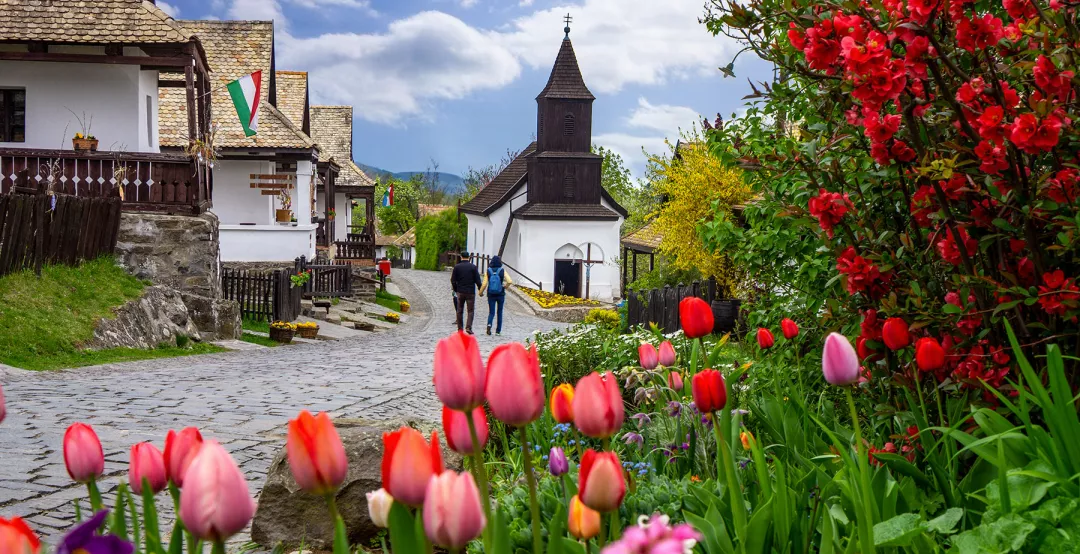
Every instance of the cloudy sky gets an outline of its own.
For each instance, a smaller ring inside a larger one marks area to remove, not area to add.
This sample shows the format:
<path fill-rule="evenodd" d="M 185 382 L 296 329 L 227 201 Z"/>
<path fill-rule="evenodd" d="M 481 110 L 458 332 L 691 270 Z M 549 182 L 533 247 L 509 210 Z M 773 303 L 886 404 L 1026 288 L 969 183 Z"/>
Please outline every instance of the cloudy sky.
<path fill-rule="evenodd" d="M 563 36 L 563 15 L 573 15 L 571 36 L 587 86 L 597 97 L 594 107 L 593 142 L 621 152 L 637 176 L 645 166 L 642 151 L 663 152 L 665 137 L 677 139 L 678 129 L 690 127 L 700 114 L 737 113 L 748 90 L 747 78 L 758 81 L 770 78 L 770 67 L 747 55 L 740 56 L 735 69 L 738 78 L 724 78 L 716 68 L 729 64 L 739 45 L 711 35 L 698 23 L 704 0 L 165 0 L 157 3 L 181 19 L 272 19 L 276 22 L 277 69 L 308 70 L 314 104 L 346 104 L 355 106 L 354 155 L 357 161 L 393 171 L 424 170 L 434 158 L 442 170 L 454 173 L 496 162 L 508 149 L 519 150 L 535 135 L 535 97 L 545 85 Z"/>

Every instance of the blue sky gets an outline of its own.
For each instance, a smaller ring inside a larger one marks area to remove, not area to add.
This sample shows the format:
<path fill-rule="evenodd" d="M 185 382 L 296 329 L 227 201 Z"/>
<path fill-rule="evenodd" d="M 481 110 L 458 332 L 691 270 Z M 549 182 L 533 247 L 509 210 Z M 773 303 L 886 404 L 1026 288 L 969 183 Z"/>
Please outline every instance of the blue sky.
<path fill-rule="evenodd" d="M 442 171 L 456 173 L 493 163 L 508 151 L 525 147 L 535 132 L 535 97 L 545 84 L 562 39 L 562 16 L 569 12 L 574 18 L 571 35 L 586 83 L 597 98 L 594 107 L 593 142 L 622 153 L 636 177 L 645 169 L 643 151 L 664 152 L 664 138 L 677 139 L 680 128 L 692 126 L 699 115 L 738 113 L 749 88 L 747 78 L 756 82 L 772 78 L 770 66 L 748 55 L 739 56 L 735 78 L 724 78 L 716 68 L 729 63 L 740 47 L 731 40 L 711 36 L 696 20 L 702 13 L 703 0 L 164 0 L 157 3 L 181 19 L 271 19 L 275 20 L 278 69 L 309 71 L 312 103 L 354 105 L 354 155 L 356 161 L 394 171 L 424 170 L 435 159 Z"/>

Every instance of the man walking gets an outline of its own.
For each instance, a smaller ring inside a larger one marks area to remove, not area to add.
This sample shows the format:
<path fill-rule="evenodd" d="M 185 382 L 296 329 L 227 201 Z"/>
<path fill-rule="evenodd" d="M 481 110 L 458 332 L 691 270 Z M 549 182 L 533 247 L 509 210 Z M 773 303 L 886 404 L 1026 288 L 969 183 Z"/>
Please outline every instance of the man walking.
<path fill-rule="evenodd" d="M 453 269 L 451 275 L 451 284 L 457 295 L 456 322 L 458 331 L 464 331 L 471 335 L 475 309 L 475 300 L 477 288 L 484 284 L 476 266 L 470 262 L 468 252 L 462 251 L 460 255 L 460 261 Z M 463 327 L 463 316 L 466 309 L 468 313 L 466 322 Z"/>

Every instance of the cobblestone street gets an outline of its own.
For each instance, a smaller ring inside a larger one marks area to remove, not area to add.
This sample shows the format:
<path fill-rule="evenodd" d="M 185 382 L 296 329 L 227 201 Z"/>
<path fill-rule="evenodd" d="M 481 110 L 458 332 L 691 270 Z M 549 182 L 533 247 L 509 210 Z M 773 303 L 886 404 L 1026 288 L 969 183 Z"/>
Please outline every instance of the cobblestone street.
<path fill-rule="evenodd" d="M 46 542 L 53 543 L 73 523 L 75 498 L 85 498 L 85 488 L 71 483 L 63 465 L 62 438 L 66 426 L 78 420 L 92 425 L 102 440 L 107 461 L 103 490 L 112 491 L 118 483 L 127 479 L 128 450 L 133 443 L 149 440 L 162 449 L 166 431 L 195 424 L 206 438 L 218 440 L 230 451 L 246 475 L 252 492 L 257 495 L 274 454 L 285 444 L 285 422 L 302 409 L 331 412 L 332 416 L 378 418 L 405 415 L 437 420 L 438 407 L 431 381 L 434 344 L 455 330 L 448 273 L 394 270 L 395 281 L 413 306 L 410 316 L 397 330 L 345 340 L 252 351 L 119 364 L 53 372 L 0 371 L 7 403 L 7 418 L 0 427 L 0 516 L 22 515 Z M 523 341 L 535 331 L 551 329 L 562 325 L 536 318 L 508 298 L 503 337 L 482 336 L 487 310 L 486 299 L 478 298 L 475 331 L 485 354 L 499 342 Z M 168 503 L 161 497 L 159 509 Z"/>

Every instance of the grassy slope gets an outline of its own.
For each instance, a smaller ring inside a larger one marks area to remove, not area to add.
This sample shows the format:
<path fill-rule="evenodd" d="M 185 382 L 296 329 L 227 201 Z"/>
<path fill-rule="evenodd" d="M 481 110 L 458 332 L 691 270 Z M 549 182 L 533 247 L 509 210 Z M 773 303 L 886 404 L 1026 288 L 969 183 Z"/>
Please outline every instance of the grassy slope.
<path fill-rule="evenodd" d="M 382 290 L 376 290 L 376 303 L 393 311 L 398 312 L 400 311 L 400 302 L 405 299 L 401 297 Z"/>
<path fill-rule="evenodd" d="M 120 349 L 86 352 L 79 350 L 78 346 L 92 338 L 94 322 L 103 317 L 112 317 L 112 309 L 140 296 L 145 284 L 129 275 L 108 257 L 85 263 L 79 267 L 55 266 L 45 267 L 40 278 L 27 271 L 0 277 L 0 363 L 27 369 L 39 370 L 221 351 L 210 345 L 193 344 L 187 348 L 168 347 L 150 350 Z"/>

